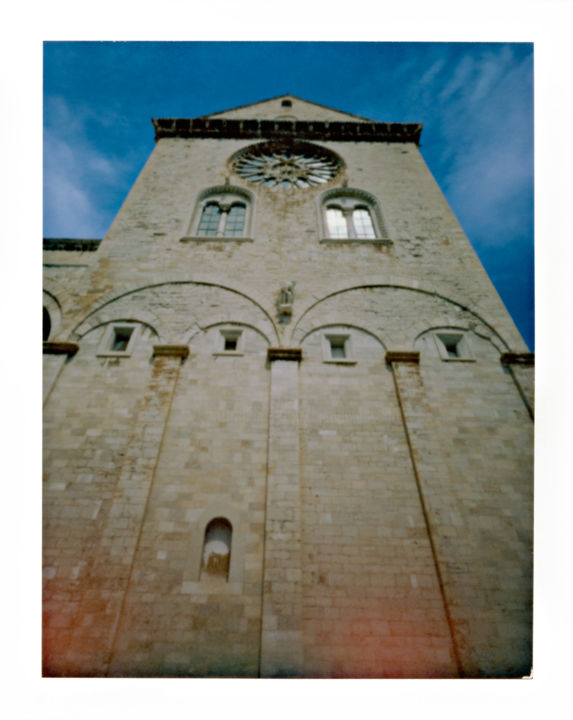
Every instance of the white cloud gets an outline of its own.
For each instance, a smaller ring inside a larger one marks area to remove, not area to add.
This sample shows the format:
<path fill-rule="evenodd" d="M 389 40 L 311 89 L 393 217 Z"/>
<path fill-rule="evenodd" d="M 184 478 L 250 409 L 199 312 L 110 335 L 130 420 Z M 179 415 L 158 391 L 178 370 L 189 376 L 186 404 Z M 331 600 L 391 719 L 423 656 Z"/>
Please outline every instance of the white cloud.
<path fill-rule="evenodd" d="M 104 229 L 94 233 L 94 228 L 102 228 L 101 216 L 93 205 L 87 192 L 77 185 L 73 181 L 64 169 L 61 173 L 57 171 L 51 174 L 49 181 L 46 185 L 44 195 L 44 200 L 46 211 L 45 224 L 51 230 L 46 234 L 50 236 L 79 237 L 89 237 L 103 235 Z"/>
<path fill-rule="evenodd" d="M 529 60 L 516 62 L 511 47 L 501 47 L 498 51 L 486 50 L 478 60 L 462 60 L 454 72 L 454 77 L 447 87 L 451 102 L 443 107 L 441 129 L 445 149 L 440 160 L 444 174 L 442 180 L 444 191 L 470 235 L 481 235 L 483 243 L 504 245 L 514 232 L 523 235 L 524 230 L 531 221 L 530 202 L 533 181 L 532 130 L 529 86 L 531 75 Z M 466 87 L 460 87 L 459 79 L 466 77 Z"/>
<path fill-rule="evenodd" d="M 450 101 L 456 92 L 460 90 L 465 90 L 469 84 L 470 76 L 474 69 L 474 60 L 468 56 L 463 56 L 461 60 L 455 68 L 452 76 L 446 86 L 439 92 L 438 99 L 442 105 Z"/>
<path fill-rule="evenodd" d="M 109 212 L 103 205 L 98 188 L 116 188 L 122 184 L 129 169 L 126 163 L 118 158 L 100 152 L 88 139 L 86 129 L 87 123 L 104 120 L 103 124 L 109 124 L 109 118 L 99 118 L 91 112 L 81 108 L 71 108 L 61 97 L 48 97 L 46 101 L 46 114 L 49 119 L 44 136 L 44 235 L 55 237 L 102 237 L 110 223 Z"/>
<path fill-rule="evenodd" d="M 441 57 L 434 62 L 431 66 L 424 74 L 420 79 L 419 83 L 421 87 L 424 87 L 431 84 L 437 77 L 440 72 L 444 67 L 446 65 L 446 61 L 444 57 Z"/>
<path fill-rule="evenodd" d="M 477 67 L 474 67 L 474 74 L 476 78 L 469 100 L 472 107 L 485 100 L 494 87 L 499 78 L 505 73 L 513 60 L 511 50 L 507 47 L 503 47 L 499 53 L 494 53 L 490 52 L 486 54 Z"/>
<path fill-rule="evenodd" d="M 47 131 L 44 138 L 44 211 L 45 235 L 72 237 L 93 236 L 95 227 L 101 230 L 102 223 L 97 210 L 90 196 L 89 183 L 89 172 L 99 165 L 104 168 L 104 175 L 109 174 L 104 162 L 100 162 L 96 153 L 83 142 L 73 137 L 65 139 Z"/>

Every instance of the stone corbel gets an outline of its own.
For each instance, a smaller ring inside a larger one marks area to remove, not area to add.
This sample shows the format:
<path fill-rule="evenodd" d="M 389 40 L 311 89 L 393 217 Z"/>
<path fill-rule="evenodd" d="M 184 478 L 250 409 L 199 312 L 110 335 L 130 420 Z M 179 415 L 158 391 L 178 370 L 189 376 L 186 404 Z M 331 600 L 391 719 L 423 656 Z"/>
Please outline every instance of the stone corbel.
<path fill-rule="evenodd" d="M 387 363 L 391 364 L 394 362 L 407 362 L 419 364 L 420 354 L 418 351 L 387 351 L 385 358 Z"/>
<path fill-rule="evenodd" d="M 79 351 L 79 344 L 68 342 L 53 342 L 43 341 L 43 354 L 49 354 L 60 355 L 64 354 L 70 357 L 74 356 Z"/>
<path fill-rule="evenodd" d="M 267 359 L 270 361 L 279 360 L 302 361 L 302 350 L 299 348 L 267 348 Z"/>
<path fill-rule="evenodd" d="M 522 365 L 529 366 L 534 365 L 534 353 L 520 353 L 506 352 L 501 354 L 500 359 L 501 363 L 507 366 L 516 364 L 517 365 Z"/>
<path fill-rule="evenodd" d="M 189 354 L 189 347 L 186 345 L 153 345 L 153 356 L 156 357 L 162 356 L 163 357 L 179 357 L 183 359 L 187 358 Z"/>

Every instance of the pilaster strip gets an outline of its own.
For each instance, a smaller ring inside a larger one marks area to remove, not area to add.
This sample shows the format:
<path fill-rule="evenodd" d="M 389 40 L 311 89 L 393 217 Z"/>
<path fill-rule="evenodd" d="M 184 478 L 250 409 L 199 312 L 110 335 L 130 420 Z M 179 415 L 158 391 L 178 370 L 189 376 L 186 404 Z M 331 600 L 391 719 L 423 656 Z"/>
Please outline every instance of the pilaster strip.
<path fill-rule="evenodd" d="M 133 432 L 125 451 L 123 463 L 120 469 L 105 527 L 102 532 L 98 550 L 93 554 L 94 560 L 84 584 L 84 590 L 77 616 L 76 627 L 70 649 L 70 664 L 76 666 L 81 674 L 103 676 L 110 672 L 114 648 L 121 629 L 121 621 L 133 570 L 135 557 L 151 493 L 157 464 L 181 365 L 181 355 L 174 354 L 155 358 L 149 383 L 144 392 L 138 411 L 133 420 Z M 84 626 L 82 619 L 92 616 L 94 623 Z"/>
<path fill-rule="evenodd" d="M 260 677 L 299 677 L 303 675 L 302 594 L 302 523 L 301 514 L 298 373 L 299 366 L 291 361 L 299 359 L 292 354 L 284 358 L 275 357 L 271 367 L 265 531 L 262 606 L 262 622 L 260 660 Z"/>
<path fill-rule="evenodd" d="M 419 381 L 419 352 L 388 351 L 386 355 L 387 362 L 391 365 L 396 394 L 405 433 L 415 479 L 417 490 L 433 560 L 446 620 L 449 630 L 452 651 L 454 656 L 456 668 L 459 677 L 463 677 L 463 668 L 457 644 L 453 621 L 450 610 L 437 550 L 434 539 L 430 517 L 423 490 L 418 464 L 416 459 L 417 453 L 408 422 L 408 411 L 406 407 L 408 393 L 404 393 L 404 386 L 408 381 L 408 377 L 414 375 Z M 424 403 L 424 397 L 416 397 L 419 413 Z"/>

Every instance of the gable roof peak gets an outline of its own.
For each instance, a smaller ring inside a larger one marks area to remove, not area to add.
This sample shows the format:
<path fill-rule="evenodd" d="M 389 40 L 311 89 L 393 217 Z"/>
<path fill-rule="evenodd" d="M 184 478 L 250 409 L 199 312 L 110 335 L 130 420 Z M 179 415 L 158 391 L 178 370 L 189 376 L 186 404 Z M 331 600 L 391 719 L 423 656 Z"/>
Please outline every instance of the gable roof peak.
<path fill-rule="evenodd" d="M 285 93 L 273 97 L 239 106 L 225 110 L 207 114 L 200 117 L 207 118 L 266 119 L 275 119 L 279 114 L 283 113 L 294 116 L 292 118 L 311 120 L 345 120 L 357 122 L 375 122 L 372 119 L 343 111 L 305 99 L 291 93 Z"/>

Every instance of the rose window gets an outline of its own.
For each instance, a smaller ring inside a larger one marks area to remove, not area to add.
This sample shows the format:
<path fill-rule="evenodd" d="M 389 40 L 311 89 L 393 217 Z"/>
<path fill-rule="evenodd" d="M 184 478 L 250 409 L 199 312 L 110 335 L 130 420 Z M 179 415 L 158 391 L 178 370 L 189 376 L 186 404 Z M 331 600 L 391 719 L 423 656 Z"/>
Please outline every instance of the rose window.
<path fill-rule="evenodd" d="M 233 166 L 236 173 L 249 182 L 274 189 L 306 188 L 319 186 L 327 183 L 337 175 L 340 167 L 340 162 L 334 154 L 324 149 L 306 144 L 281 145 L 264 143 L 259 146 L 248 148 L 235 158 Z"/>

